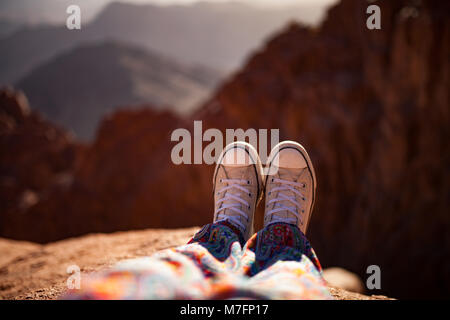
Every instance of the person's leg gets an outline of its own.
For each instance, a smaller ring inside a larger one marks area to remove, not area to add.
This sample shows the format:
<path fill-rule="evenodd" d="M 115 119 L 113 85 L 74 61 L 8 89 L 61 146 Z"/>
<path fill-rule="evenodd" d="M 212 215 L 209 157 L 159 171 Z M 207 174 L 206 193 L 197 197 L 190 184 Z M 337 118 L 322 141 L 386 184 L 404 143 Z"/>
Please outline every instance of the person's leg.
<path fill-rule="evenodd" d="M 202 271 L 210 286 L 209 298 L 253 297 L 262 298 L 246 288 L 245 281 L 243 277 L 241 260 L 244 252 L 242 248 L 248 238 L 252 234 L 254 213 L 256 206 L 261 197 L 263 189 L 262 167 L 256 150 L 249 144 L 242 142 L 236 142 L 226 146 L 219 158 L 213 178 L 215 210 L 213 223 L 206 225 L 189 241 L 188 245 L 176 248 L 176 251 L 191 258 Z"/>
<path fill-rule="evenodd" d="M 250 276 L 256 275 L 259 272 L 268 268 L 279 261 L 300 261 L 304 256 L 310 261 L 318 272 L 321 273 L 322 269 L 319 261 L 309 241 L 296 225 L 280 222 L 276 222 L 265 227 L 256 234 L 247 243 L 246 248 L 254 253 L 254 261 L 247 273 Z"/>
<path fill-rule="evenodd" d="M 254 212 L 263 190 L 263 184 L 262 167 L 257 153 L 251 145 L 243 142 L 235 142 L 226 147 L 219 158 L 214 175 L 213 183 L 214 187 L 215 213 L 213 223 L 204 226 L 189 242 L 187 246 L 178 248 L 180 252 L 192 258 L 210 281 L 211 287 L 211 297 L 220 298 L 241 296 L 255 297 L 251 292 L 247 292 L 243 285 L 241 260 L 244 252 L 242 249 L 248 237 L 252 235 Z"/>
<path fill-rule="evenodd" d="M 222 220 L 224 221 L 214 222 L 203 226 L 188 242 L 188 244 L 198 244 L 208 250 L 210 254 L 220 261 L 223 261 L 230 256 L 232 246 L 235 242 L 241 248 L 246 244 L 242 232 L 228 220 Z"/>
<path fill-rule="evenodd" d="M 327 299 L 331 298 L 321 274 L 321 266 L 315 253 L 305 235 L 311 215 L 315 197 L 316 181 L 314 170 L 310 158 L 302 146 L 294 142 L 282 142 L 273 149 L 269 158 L 269 174 L 266 179 L 266 203 L 264 221 L 264 227 L 247 242 L 243 259 L 245 274 L 251 277 L 250 283 L 255 292 L 261 295 L 267 295 L 271 298 L 292 299 Z"/>
<path fill-rule="evenodd" d="M 249 239 L 244 247 L 243 253 L 239 256 L 240 270 L 235 270 L 232 285 L 228 290 L 221 290 L 220 298 L 253 297 L 267 299 L 328 299 L 332 298 L 321 275 L 321 267 L 318 259 L 304 233 L 311 215 L 316 184 L 314 170 L 305 150 L 297 144 L 284 142 L 274 148 L 269 158 L 269 175 L 266 181 L 266 198 L 265 225 L 263 229 Z M 211 239 L 210 234 L 203 239 Z"/>
<path fill-rule="evenodd" d="M 262 168 L 260 160 L 256 150 L 250 144 L 243 142 L 233 142 L 225 147 L 218 159 L 218 161 L 213 178 L 214 208 L 214 214 L 213 223 L 204 226 L 189 242 L 191 244 L 196 243 L 208 250 L 217 260 L 223 261 L 230 255 L 233 244 L 237 247 L 241 248 L 253 233 L 253 225 L 254 213 L 263 191 L 263 181 Z"/>
<path fill-rule="evenodd" d="M 322 269 L 319 261 L 309 242 L 297 226 L 285 223 L 274 223 L 266 227 L 253 236 L 247 243 L 245 247 L 245 253 L 242 260 L 246 267 L 246 275 L 250 277 L 248 285 L 254 293 L 272 299 L 332 299 L 321 273 Z"/>

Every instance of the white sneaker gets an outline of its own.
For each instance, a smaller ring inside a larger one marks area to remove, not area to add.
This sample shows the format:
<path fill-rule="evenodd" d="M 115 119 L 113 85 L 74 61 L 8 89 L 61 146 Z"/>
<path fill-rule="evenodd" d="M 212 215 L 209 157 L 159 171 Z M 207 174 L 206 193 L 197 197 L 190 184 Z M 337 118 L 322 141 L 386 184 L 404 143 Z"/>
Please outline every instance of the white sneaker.
<path fill-rule="evenodd" d="M 255 209 L 263 193 L 263 178 L 261 161 L 257 152 L 252 145 L 245 142 L 238 141 L 227 145 L 219 157 L 216 167 L 213 180 L 215 209 L 214 214 L 214 222 L 227 220 L 239 229 L 243 234 L 245 241 L 254 233 L 253 226 L 253 222 Z"/>
<path fill-rule="evenodd" d="M 313 166 L 308 154 L 302 145 L 292 141 L 283 141 L 275 146 L 272 150 L 268 158 L 268 174 L 266 178 L 265 184 L 266 204 L 264 218 L 264 227 L 275 222 L 283 222 L 297 225 L 301 231 L 305 234 L 307 230 L 315 199 L 315 195 L 317 183 Z"/>

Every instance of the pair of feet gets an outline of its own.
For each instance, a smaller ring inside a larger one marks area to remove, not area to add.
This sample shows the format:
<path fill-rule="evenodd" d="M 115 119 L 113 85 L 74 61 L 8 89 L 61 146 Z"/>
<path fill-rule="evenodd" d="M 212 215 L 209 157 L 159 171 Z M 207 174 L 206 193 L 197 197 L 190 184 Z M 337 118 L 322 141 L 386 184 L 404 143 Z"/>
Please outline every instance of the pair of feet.
<path fill-rule="evenodd" d="M 238 141 L 227 145 L 219 157 L 213 179 L 215 208 L 214 213 L 214 222 L 226 220 L 238 228 L 242 233 L 246 241 L 254 232 L 253 222 L 257 205 L 265 194 L 264 227 L 273 223 L 280 222 L 294 224 L 305 234 L 307 229 L 314 203 L 317 183 L 313 166 L 305 149 L 298 143 L 291 141 L 284 141 L 276 145 L 272 150 L 268 158 L 267 174 L 264 176 L 261 161 L 257 152 L 253 146 L 247 143 Z"/>

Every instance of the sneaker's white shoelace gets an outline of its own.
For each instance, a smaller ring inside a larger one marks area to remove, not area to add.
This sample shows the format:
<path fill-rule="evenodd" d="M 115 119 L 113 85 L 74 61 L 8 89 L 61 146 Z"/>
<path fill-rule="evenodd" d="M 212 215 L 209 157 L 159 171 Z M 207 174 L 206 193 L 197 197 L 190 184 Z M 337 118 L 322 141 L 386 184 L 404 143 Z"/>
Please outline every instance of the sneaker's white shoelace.
<path fill-rule="evenodd" d="M 246 208 L 250 209 L 250 205 L 245 199 L 241 198 L 242 192 L 251 195 L 250 191 L 242 186 L 250 184 L 250 181 L 242 179 L 221 179 L 221 182 L 227 184 L 227 185 L 218 191 L 219 194 L 225 192 L 225 196 L 218 200 L 216 204 L 218 208 L 215 213 L 217 216 L 217 221 L 226 220 L 231 220 L 230 222 L 234 223 L 241 227 L 243 231 L 247 227 L 243 224 L 242 224 L 238 216 L 232 215 L 226 215 L 223 211 L 227 209 L 237 213 L 239 215 L 244 217 L 248 221 L 249 218 L 247 213 L 240 209 L 243 204 Z M 239 190 L 239 193 L 230 193 L 229 190 Z M 223 204 L 221 203 L 225 202 L 230 200 L 235 200 L 232 202 Z"/>
<path fill-rule="evenodd" d="M 284 192 L 289 191 L 297 195 L 304 200 L 306 199 L 303 194 L 295 188 L 304 188 L 306 184 L 302 183 L 298 183 L 286 180 L 276 178 L 272 178 L 272 182 L 281 185 L 272 189 L 269 193 L 278 192 L 278 197 L 271 199 L 267 204 L 268 207 L 271 203 L 275 203 L 274 208 L 265 214 L 272 217 L 270 223 L 277 222 L 283 222 L 296 224 L 298 219 L 303 226 L 303 222 L 300 215 L 298 211 L 299 207 L 303 211 L 301 203 L 299 203 L 294 195 L 290 196 L 283 193 Z M 290 213 L 297 218 L 286 217 L 288 218 L 281 217 L 275 213 L 286 211 Z M 293 204 L 295 206 L 289 206 L 278 202 L 287 201 Z"/>

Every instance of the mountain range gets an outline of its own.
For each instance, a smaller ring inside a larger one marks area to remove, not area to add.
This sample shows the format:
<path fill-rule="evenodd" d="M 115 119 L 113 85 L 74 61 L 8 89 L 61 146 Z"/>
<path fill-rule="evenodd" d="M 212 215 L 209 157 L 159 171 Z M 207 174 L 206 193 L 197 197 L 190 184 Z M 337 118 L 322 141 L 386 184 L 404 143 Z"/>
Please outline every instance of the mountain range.
<path fill-rule="evenodd" d="M 182 63 L 202 65 L 228 72 L 232 71 L 239 66 L 250 51 L 256 49 L 266 37 L 293 19 L 301 20 L 312 23 L 317 21 L 322 13 L 322 6 L 301 6 L 273 9 L 263 9 L 239 3 L 212 3 L 202 2 L 191 5 L 179 5 L 161 6 L 148 4 L 142 5 L 115 2 L 109 4 L 89 23 L 82 22 L 81 30 L 68 30 L 63 23 L 56 25 L 42 25 L 26 26 L 0 39 L 0 84 L 11 84 L 17 82 L 37 66 L 49 60 L 58 54 L 86 42 L 112 40 L 141 46 L 175 59 Z"/>
<path fill-rule="evenodd" d="M 190 5 L 170 5 L 166 6 L 112 2 L 105 6 L 93 20 L 83 24 L 81 30 L 67 30 L 62 22 L 58 25 L 34 25 L 26 18 L 36 11 L 42 14 L 34 19 L 49 21 L 51 13 L 63 12 L 65 0 L 57 3 L 47 0 L 39 4 L 28 0 L 8 1 L 0 5 L 5 10 L 0 16 L 5 25 L 4 35 L 0 37 L 0 84 L 13 84 L 25 92 L 33 107 L 48 118 L 72 131 L 82 140 L 89 140 L 93 137 L 100 118 L 119 107 L 146 103 L 156 108 L 166 108 L 180 115 L 187 115 L 201 104 L 202 100 L 211 94 L 216 85 L 235 69 L 252 50 L 259 47 L 264 38 L 292 19 L 299 19 L 311 23 L 316 22 L 321 14 L 321 6 L 293 6 L 285 8 L 263 9 L 237 2 L 223 3 L 200 2 Z M 21 21 L 29 25 L 21 28 L 6 21 Z M 89 11 L 92 5 L 81 1 L 82 12 Z M 49 10 L 38 10 L 40 6 Z"/>
<path fill-rule="evenodd" d="M 92 139 L 101 118 L 118 108 L 130 105 L 149 104 L 158 109 L 165 108 L 181 115 L 189 114 L 209 96 L 222 77 L 220 73 L 210 68 L 199 66 L 187 66 L 142 48 L 110 42 L 82 45 L 59 55 L 50 61 L 39 66 L 15 85 L 24 91 L 34 109 L 38 110 L 51 120 L 71 130 L 82 140 Z"/>

